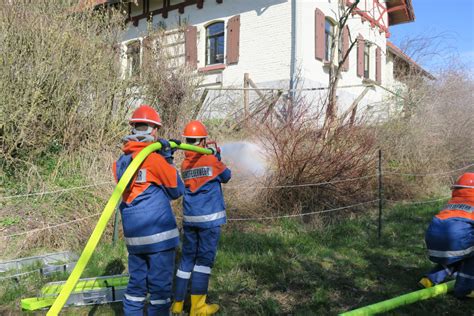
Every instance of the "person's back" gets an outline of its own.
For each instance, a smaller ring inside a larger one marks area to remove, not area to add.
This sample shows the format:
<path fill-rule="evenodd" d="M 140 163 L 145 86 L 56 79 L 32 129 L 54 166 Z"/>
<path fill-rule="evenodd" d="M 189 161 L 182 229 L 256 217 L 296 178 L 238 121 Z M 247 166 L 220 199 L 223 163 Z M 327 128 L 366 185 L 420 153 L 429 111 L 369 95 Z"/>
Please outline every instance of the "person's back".
<path fill-rule="evenodd" d="M 142 150 L 153 142 L 158 140 L 162 145 L 162 149 L 147 156 L 125 191 L 120 206 L 125 242 L 129 253 L 128 260 L 128 268 L 130 277 L 123 301 L 125 315 L 143 315 L 146 298 L 150 293 L 150 305 L 148 309 L 148 315 L 169 315 L 169 310 L 171 303 L 171 288 L 174 268 L 175 250 L 179 242 L 179 233 L 174 215 L 171 208 L 170 200 L 179 198 L 184 193 L 184 186 L 175 167 L 172 163 L 172 153 L 168 141 L 157 138 L 157 131 L 161 124 L 158 114 L 151 107 L 141 106 L 134 113 L 130 122 L 133 127 L 132 134 L 125 137 L 124 142 L 123 153 L 113 166 L 114 176 L 118 182 L 133 159 Z"/>
<path fill-rule="evenodd" d="M 456 274 L 455 295 L 459 297 L 474 297 L 474 173 L 467 173 L 460 177 L 453 187 L 452 197 L 445 207 L 433 218 L 425 234 L 425 238 L 430 260 L 438 264 L 435 268 L 426 275 L 420 282 L 424 287 L 429 287 L 442 282 L 447 278 Z"/>
<path fill-rule="evenodd" d="M 218 311 L 219 306 L 215 304 L 206 304 L 209 279 L 216 255 L 222 225 L 226 223 L 226 212 L 221 183 L 227 183 L 231 177 L 231 171 L 221 162 L 219 150 L 217 148 L 214 155 L 203 155 L 191 152 L 187 152 L 181 168 L 182 174 L 186 189 L 183 199 L 183 230 L 184 234 L 182 248 L 182 254 L 179 267 L 177 271 L 174 302 L 172 308 L 173 313 L 178 314 L 182 312 L 189 280 L 191 280 L 191 307 L 190 316 L 203 315 L 212 315 Z M 187 125 L 183 134 L 188 144 L 206 147 L 207 130 L 203 124 L 197 121 L 192 121 Z"/>
<path fill-rule="evenodd" d="M 183 180 L 185 181 L 185 193 L 183 197 L 183 226 L 191 226 L 205 228 L 213 227 L 225 224 L 226 220 L 225 204 L 222 190 L 221 183 L 226 183 L 230 180 L 231 174 L 230 170 L 215 155 L 202 155 L 192 152 L 185 152 L 186 157 L 181 166 Z"/>

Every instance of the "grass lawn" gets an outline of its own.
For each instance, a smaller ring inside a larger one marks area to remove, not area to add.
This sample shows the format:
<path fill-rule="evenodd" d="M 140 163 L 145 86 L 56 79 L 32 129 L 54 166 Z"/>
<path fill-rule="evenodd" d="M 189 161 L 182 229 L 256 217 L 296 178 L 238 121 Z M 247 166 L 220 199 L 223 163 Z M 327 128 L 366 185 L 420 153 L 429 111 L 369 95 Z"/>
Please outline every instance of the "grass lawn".
<path fill-rule="evenodd" d="M 221 304 L 221 315 L 335 315 L 341 312 L 371 304 L 419 289 L 416 282 L 431 267 L 424 248 L 424 232 L 431 218 L 442 205 L 430 205 L 421 206 L 403 206 L 393 207 L 385 211 L 382 241 L 377 239 L 376 217 L 367 215 L 358 219 L 346 220 L 319 230 L 314 229 L 295 220 L 284 220 L 276 222 L 249 223 L 226 226 L 222 238 L 210 285 L 210 301 Z M 451 295 L 447 295 L 417 303 L 387 313 L 387 315 L 474 315 L 474 300 L 458 300 Z M 122 244 L 114 248 L 102 243 L 85 272 L 84 277 L 121 273 L 126 267 L 126 252 Z M 30 285 L 20 285 L 30 279 L 25 279 L 18 285 L 6 284 L 0 292 L 1 313 L 18 313 L 19 297 L 34 296 L 41 282 L 31 280 Z M 75 315 L 113 315 L 121 311 L 120 303 L 110 306 L 98 306 L 91 308 L 68 308 L 66 314 Z"/>

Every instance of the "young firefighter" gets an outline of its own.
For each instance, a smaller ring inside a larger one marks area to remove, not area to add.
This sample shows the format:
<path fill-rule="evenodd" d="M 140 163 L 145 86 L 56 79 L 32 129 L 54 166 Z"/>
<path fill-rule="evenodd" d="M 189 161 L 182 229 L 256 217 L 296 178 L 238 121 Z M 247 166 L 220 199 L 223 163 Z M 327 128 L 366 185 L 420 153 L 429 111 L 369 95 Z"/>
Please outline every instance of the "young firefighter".
<path fill-rule="evenodd" d="M 474 173 L 464 173 L 456 182 L 452 187 L 452 198 L 440 213 L 437 214 L 432 220 L 425 237 L 430 259 L 438 265 L 419 281 L 423 286 L 428 287 L 441 283 L 447 278 L 452 275 L 456 277 L 454 291 L 454 295 L 460 298 L 467 297 L 474 298 Z"/>
<path fill-rule="evenodd" d="M 159 141 L 163 146 L 161 150 L 150 154 L 144 161 L 123 195 L 120 206 L 125 240 L 129 255 L 128 260 L 128 266 L 130 277 L 123 301 L 123 307 L 125 315 L 143 315 L 144 306 L 148 292 L 150 296 L 150 304 L 147 309 L 149 315 L 169 315 L 175 255 L 175 249 L 178 245 L 179 235 L 175 218 L 170 205 L 170 200 L 179 198 L 184 192 L 184 185 L 172 163 L 173 157 L 169 142 L 163 139 L 158 139 L 157 133 L 161 125 L 160 117 L 154 109 L 146 105 L 142 105 L 133 114 L 130 120 L 132 127 L 132 134 L 124 137 L 123 153 L 113 166 L 114 176 L 118 182 L 132 160 L 141 150 L 155 141 Z"/>
<path fill-rule="evenodd" d="M 231 177 L 231 172 L 221 161 L 219 152 L 217 149 L 214 155 L 203 155 L 192 152 L 185 152 L 185 159 L 182 164 L 182 175 L 186 188 L 183 200 L 183 228 L 184 232 L 181 261 L 175 278 L 175 295 L 171 313 L 181 314 L 187 290 L 188 282 L 191 278 L 191 307 L 190 316 L 215 314 L 220 307 L 216 304 L 206 304 L 209 279 L 216 254 L 221 230 L 220 226 L 226 223 L 226 215 L 221 183 L 227 183 Z M 184 129 L 183 136 L 188 144 L 206 147 L 206 140 L 208 134 L 205 126 L 200 121 L 191 121 Z"/>

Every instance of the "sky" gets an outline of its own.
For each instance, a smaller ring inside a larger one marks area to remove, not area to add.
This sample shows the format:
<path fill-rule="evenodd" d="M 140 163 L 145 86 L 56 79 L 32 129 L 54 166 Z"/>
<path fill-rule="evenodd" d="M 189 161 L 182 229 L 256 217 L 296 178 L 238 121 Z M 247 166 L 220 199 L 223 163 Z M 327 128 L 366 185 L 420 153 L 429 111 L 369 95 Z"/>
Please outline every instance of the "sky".
<path fill-rule="evenodd" d="M 456 65 L 462 65 L 474 74 L 474 0 L 412 0 L 415 16 L 415 22 L 401 24 L 390 27 L 391 37 L 388 39 L 400 47 L 404 47 L 408 38 L 421 38 L 428 39 L 428 41 L 420 40 L 407 47 L 407 53 L 413 55 L 414 59 L 429 71 L 434 72 L 446 66 L 454 58 Z M 427 42 L 431 43 L 425 53 L 417 53 L 413 46 L 423 46 Z"/>

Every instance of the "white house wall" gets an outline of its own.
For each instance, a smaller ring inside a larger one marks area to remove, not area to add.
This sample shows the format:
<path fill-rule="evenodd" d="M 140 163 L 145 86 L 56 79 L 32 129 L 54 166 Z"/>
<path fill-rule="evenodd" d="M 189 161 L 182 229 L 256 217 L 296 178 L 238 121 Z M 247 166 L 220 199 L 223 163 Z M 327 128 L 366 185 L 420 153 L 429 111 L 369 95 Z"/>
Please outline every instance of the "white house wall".
<path fill-rule="evenodd" d="M 168 31 L 177 28 L 180 23 L 196 26 L 198 33 L 198 68 L 205 68 L 205 27 L 214 21 L 224 21 L 226 27 L 228 19 L 240 14 L 240 38 L 239 63 L 226 66 L 224 70 L 203 73 L 205 77 L 204 85 L 221 87 L 242 86 L 244 73 L 249 73 L 251 79 L 261 87 L 289 88 L 292 41 L 292 5 L 296 2 L 296 64 L 301 73 L 302 87 L 328 87 L 328 71 L 320 60 L 315 59 L 315 9 L 319 8 L 327 16 L 331 17 L 334 21 L 338 20 L 338 0 L 251 0 L 224 0 L 222 4 L 218 4 L 214 1 L 205 1 L 203 9 L 199 9 L 194 5 L 185 7 L 185 11 L 182 15 L 176 10 L 169 12 L 166 20 L 160 15 L 153 16 L 152 26 L 164 25 Z M 386 59 L 386 36 L 376 27 L 372 27 L 369 21 L 363 22 L 359 14 L 350 15 L 347 24 L 349 28 L 351 41 L 355 40 L 360 33 L 366 42 L 372 43 L 370 55 L 370 79 L 375 80 L 376 47 L 381 47 L 381 85 L 390 87 L 395 83 L 393 77 L 393 61 Z M 363 85 L 363 78 L 357 76 L 357 43 L 349 54 L 349 70 L 343 73 L 338 86 Z M 338 96 L 340 111 L 344 111 L 364 89 L 365 87 L 339 88 Z M 387 91 L 377 87 L 368 92 L 360 104 L 359 108 L 366 106 L 378 106 L 387 96 Z M 141 18 L 137 27 L 130 25 L 124 37 L 124 42 L 137 38 L 142 39 L 147 33 L 147 21 Z M 374 1 L 361 1 L 359 8 L 369 12 L 374 10 L 370 7 L 364 8 L 366 3 L 370 5 Z M 311 92 L 311 98 L 318 99 L 324 96 L 324 92 Z M 387 13 L 383 18 L 387 25 Z"/>
<path fill-rule="evenodd" d="M 287 87 L 290 70 L 291 34 L 291 6 L 289 1 L 281 0 L 227 1 L 219 5 L 214 1 L 205 1 L 203 9 L 198 9 L 195 5 L 186 7 L 184 13 L 180 14 L 178 10 L 170 11 L 166 20 L 160 14 L 153 17 L 153 26 L 166 25 L 166 29 L 170 30 L 178 27 L 179 23 L 183 21 L 198 28 L 198 68 L 205 68 L 205 27 L 214 21 L 224 21 L 226 26 L 228 20 L 235 15 L 240 15 L 241 22 L 240 33 L 240 55 L 239 62 L 234 65 L 227 65 L 221 75 L 215 75 L 222 72 L 217 71 L 206 73 L 206 79 L 205 84 L 216 84 L 224 86 L 242 86 L 244 73 L 249 73 L 254 82 L 276 82 L 285 81 Z M 124 41 L 136 38 L 141 38 L 146 35 L 147 23 L 145 19 L 141 19 L 137 27 L 130 25 L 124 37 Z"/>

